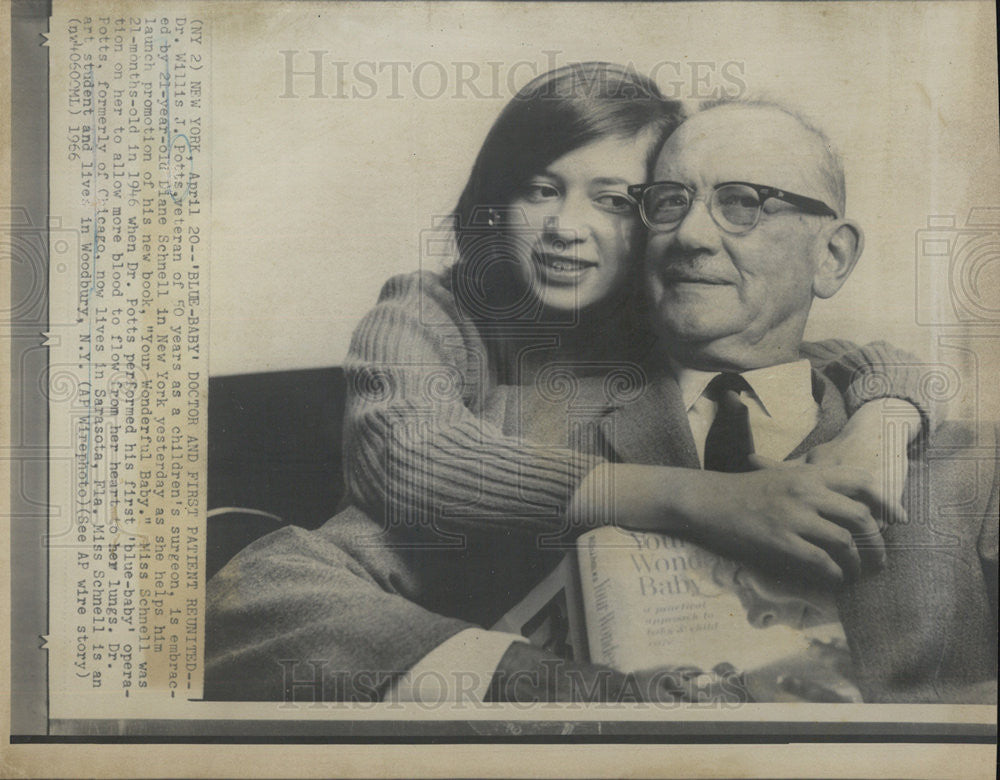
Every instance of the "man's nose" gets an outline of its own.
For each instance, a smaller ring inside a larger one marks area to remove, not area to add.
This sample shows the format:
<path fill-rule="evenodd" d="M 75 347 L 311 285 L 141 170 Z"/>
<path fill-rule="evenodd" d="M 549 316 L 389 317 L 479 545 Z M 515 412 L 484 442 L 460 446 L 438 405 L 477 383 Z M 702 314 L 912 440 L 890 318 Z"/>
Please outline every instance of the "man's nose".
<path fill-rule="evenodd" d="M 721 241 L 720 230 L 711 215 L 706 200 L 699 198 L 693 202 L 681 222 L 676 229 L 674 235 L 678 246 L 689 251 L 697 251 L 714 252 L 720 248 Z"/>

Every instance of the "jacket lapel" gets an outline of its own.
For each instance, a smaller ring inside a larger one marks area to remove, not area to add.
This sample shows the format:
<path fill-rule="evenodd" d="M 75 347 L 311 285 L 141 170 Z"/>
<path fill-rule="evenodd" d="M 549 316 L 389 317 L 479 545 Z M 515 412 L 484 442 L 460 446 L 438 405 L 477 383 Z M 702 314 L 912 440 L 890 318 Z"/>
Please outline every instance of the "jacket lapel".
<path fill-rule="evenodd" d="M 645 391 L 635 401 L 617 406 L 606 418 L 605 435 L 617 460 L 629 463 L 699 468 L 699 460 L 678 385 L 670 373 L 660 372 L 649 377 Z"/>
<path fill-rule="evenodd" d="M 818 419 L 816 426 L 785 460 L 793 459 L 803 455 L 816 446 L 831 440 L 837 436 L 847 421 L 846 409 L 841 395 L 830 381 L 814 370 L 812 374 L 813 394 L 819 406 Z"/>

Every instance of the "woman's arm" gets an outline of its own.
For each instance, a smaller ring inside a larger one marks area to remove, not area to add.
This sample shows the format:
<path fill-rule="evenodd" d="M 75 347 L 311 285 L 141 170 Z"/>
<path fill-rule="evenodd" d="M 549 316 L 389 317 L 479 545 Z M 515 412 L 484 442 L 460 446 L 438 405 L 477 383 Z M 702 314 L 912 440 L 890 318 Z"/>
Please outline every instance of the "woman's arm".
<path fill-rule="evenodd" d="M 494 379 L 486 347 L 474 324 L 461 316 L 450 293 L 437 276 L 426 272 L 394 277 L 385 286 L 376 307 L 366 315 L 355 332 L 345 366 L 349 385 L 344 434 L 345 477 L 352 499 L 388 528 L 414 522 L 456 529 L 469 522 L 531 530 L 557 530 L 564 521 L 566 505 L 582 478 L 603 459 L 566 448 L 534 446 L 519 438 L 504 435 Z"/>
<path fill-rule="evenodd" d="M 788 494 L 788 474 L 747 477 L 725 475 L 734 484 L 716 484 L 720 477 L 686 470 L 604 464 L 603 459 L 566 448 L 533 446 L 519 438 L 505 436 L 489 414 L 495 388 L 484 344 L 473 324 L 460 318 L 449 292 L 435 275 L 424 273 L 394 278 L 387 284 L 378 303 L 357 328 L 346 364 L 349 396 L 345 424 L 345 471 L 352 497 L 387 528 L 417 522 L 455 529 L 470 521 L 527 530 L 557 530 L 564 524 L 571 498 L 575 505 L 568 518 L 577 531 L 597 522 L 594 508 L 606 508 L 603 496 L 609 468 L 616 473 L 614 494 L 636 505 L 615 507 L 617 517 L 631 517 L 634 527 L 688 535 L 721 552 L 744 553 L 751 540 L 781 560 L 818 565 L 829 579 L 837 579 L 857 569 L 859 554 L 850 549 L 850 535 L 870 535 L 870 513 L 856 501 L 838 507 L 839 526 L 820 517 L 815 505 L 843 499 L 843 490 L 824 486 L 816 491 L 820 497 L 800 511 L 800 529 L 791 532 L 796 538 L 819 537 L 823 560 L 818 564 L 814 542 L 809 549 L 773 532 L 767 520 L 740 527 L 736 521 L 741 512 L 739 501 L 720 506 L 704 499 L 753 495 L 766 482 L 782 483 L 775 490 Z M 781 516 L 761 510 L 761 518 Z"/>
<path fill-rule="evenodd" d="M 872 402 L 883 402 L 890 399 L 909 403 L 919 415 L 920 425 L 912 436 L 931 430 L 936 421 L 936 411 L 928 401 L 922 388 L 921 362 L 914 354 L 898 349 L 883 340 L 861 346 L 845 340 L 832 339 L 819 342 L 803 342 L 800 354 L 809 359 L 814 369 L 825 375 L 843 395 L 848 416 L 853 416 Z M 887 405 L 880 403 L 874 408 L 880 411 L 890 408 L 896 411 L 906 407 L 899 403 Z"/>
<path fill-rule="evenodd" d="M 809 451 L 803 464 L 772 464 L 759 459 L 760 472 L 738 475 L 623 464 L 602 464 L 584 479 L 570 506 L 576 522 L 586 527 L 616 521 L 627 527 L 684 536 L 722 554 L 793 575 L 834 582 L 855 577 L 861 567 L 878 568 L 885 558 L 878 522 L 900 521 L 906 516 L 899 502 L 907 468 L 906 447 L 929 424 L 930 408 L 920 402 L 920 379 L 917 358 L 880 342 L 861 347 L 841 340 L 803 345 L 803 353 L 843 391 L 851 418 L 836 438 Z M 597 496 L 613 481 L 616 500 L 614 518 L 604 518 Z"/>
<path fill-rule="evenodd" d="M 801 350 L 816 369 L 829 378 L 842 393 L 850 419 L 837 437 L 807 453 L 805 462 L 823 465 L 850 465 L 865 469 L 874 476 L 877 491 L 888 500 L 897 500 L 902 494 L 908 462 L 908 446 L 920 435 L 933 429 L 935 411 L 922 392 L 920 362 L 917 357 L 883 341 L 873 342 L 862 347 L 841 339 L 820 342 L 805 342 Z"/>
<path fill-rule="evenodd" d="M 586 529 L 610 523 L 635 530 L 663 533 L 689 539 L 715 552 L 760 567 L 779 577 L 786 576 L 834 584 L 855 578 L 863 568 L 879 568 L 886 553 L 870 506 L 880 505 L 873 478 L 867 471 L 847 466 L 820 466 L 789 462 L 747 473 L 735 474 L 683 468 L 613 463 L 601 464 L 584 478 L 569 507 L 574 526 Z M 611 486 L 615 509 L 609 514 L 602 498 Z M 897 501 L 886 508 L 897 519 L 903 512 Z"/>

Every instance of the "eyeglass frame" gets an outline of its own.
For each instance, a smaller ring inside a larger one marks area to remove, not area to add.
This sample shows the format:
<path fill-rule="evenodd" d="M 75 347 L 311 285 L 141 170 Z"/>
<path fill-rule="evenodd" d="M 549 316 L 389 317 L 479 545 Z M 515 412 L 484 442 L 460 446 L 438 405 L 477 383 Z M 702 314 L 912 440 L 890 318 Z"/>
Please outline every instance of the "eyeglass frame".
<path fill-rule="evenodd" d="M 820 200 L 790 192 L 784 189 L 742 181 L 726 181 L 715 185 L 710 196 L 706 201 L 706 207 L 713 221 L 724 231 L 733 235 L 743 235 L 753 230 L 759 222 L 765 200 L 775 198 L 795 206 L 805 212 L 817 216 L 831 216 L 838 219 L 838 213 L 824 202 Z M 666 180 L 627 186 L 627 194 L 636 202 L 643 222 L 653 232 L 668 232 L 678 229 L 696 201 L 696 190 L 680 182 Z M 719 189 L 731 185 L 741 185 L 754 190 L 760 199 L 756 217 L 753 224 L 742 230 L 734 231 L 721 224 L 715 215 L 711 205 L 711 201 Z M 678 222 L 669 227 L 652 223 L 647 217 L 644 206 L 644 194 L 648 189 L 666 184 L 678 186 L 690 193 L 691 199 L 687 210 Z"/>

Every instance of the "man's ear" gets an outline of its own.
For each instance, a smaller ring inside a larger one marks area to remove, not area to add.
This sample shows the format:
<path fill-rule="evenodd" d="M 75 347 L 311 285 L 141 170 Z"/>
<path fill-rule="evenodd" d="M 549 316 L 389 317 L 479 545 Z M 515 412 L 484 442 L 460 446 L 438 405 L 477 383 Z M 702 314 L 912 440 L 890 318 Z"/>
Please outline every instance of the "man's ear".
<path fill-rule="evenodd" d="M 859 225 L 850 219 L 839 219 L 825 230 L 819 240 L 826 243 L 819 247 L 820 256 L 814 276 L 813 291 L 816 297 L 825 299 L 833 296 L 842 286 L 852 272 L 864 249 L 864 234 Z"/>

